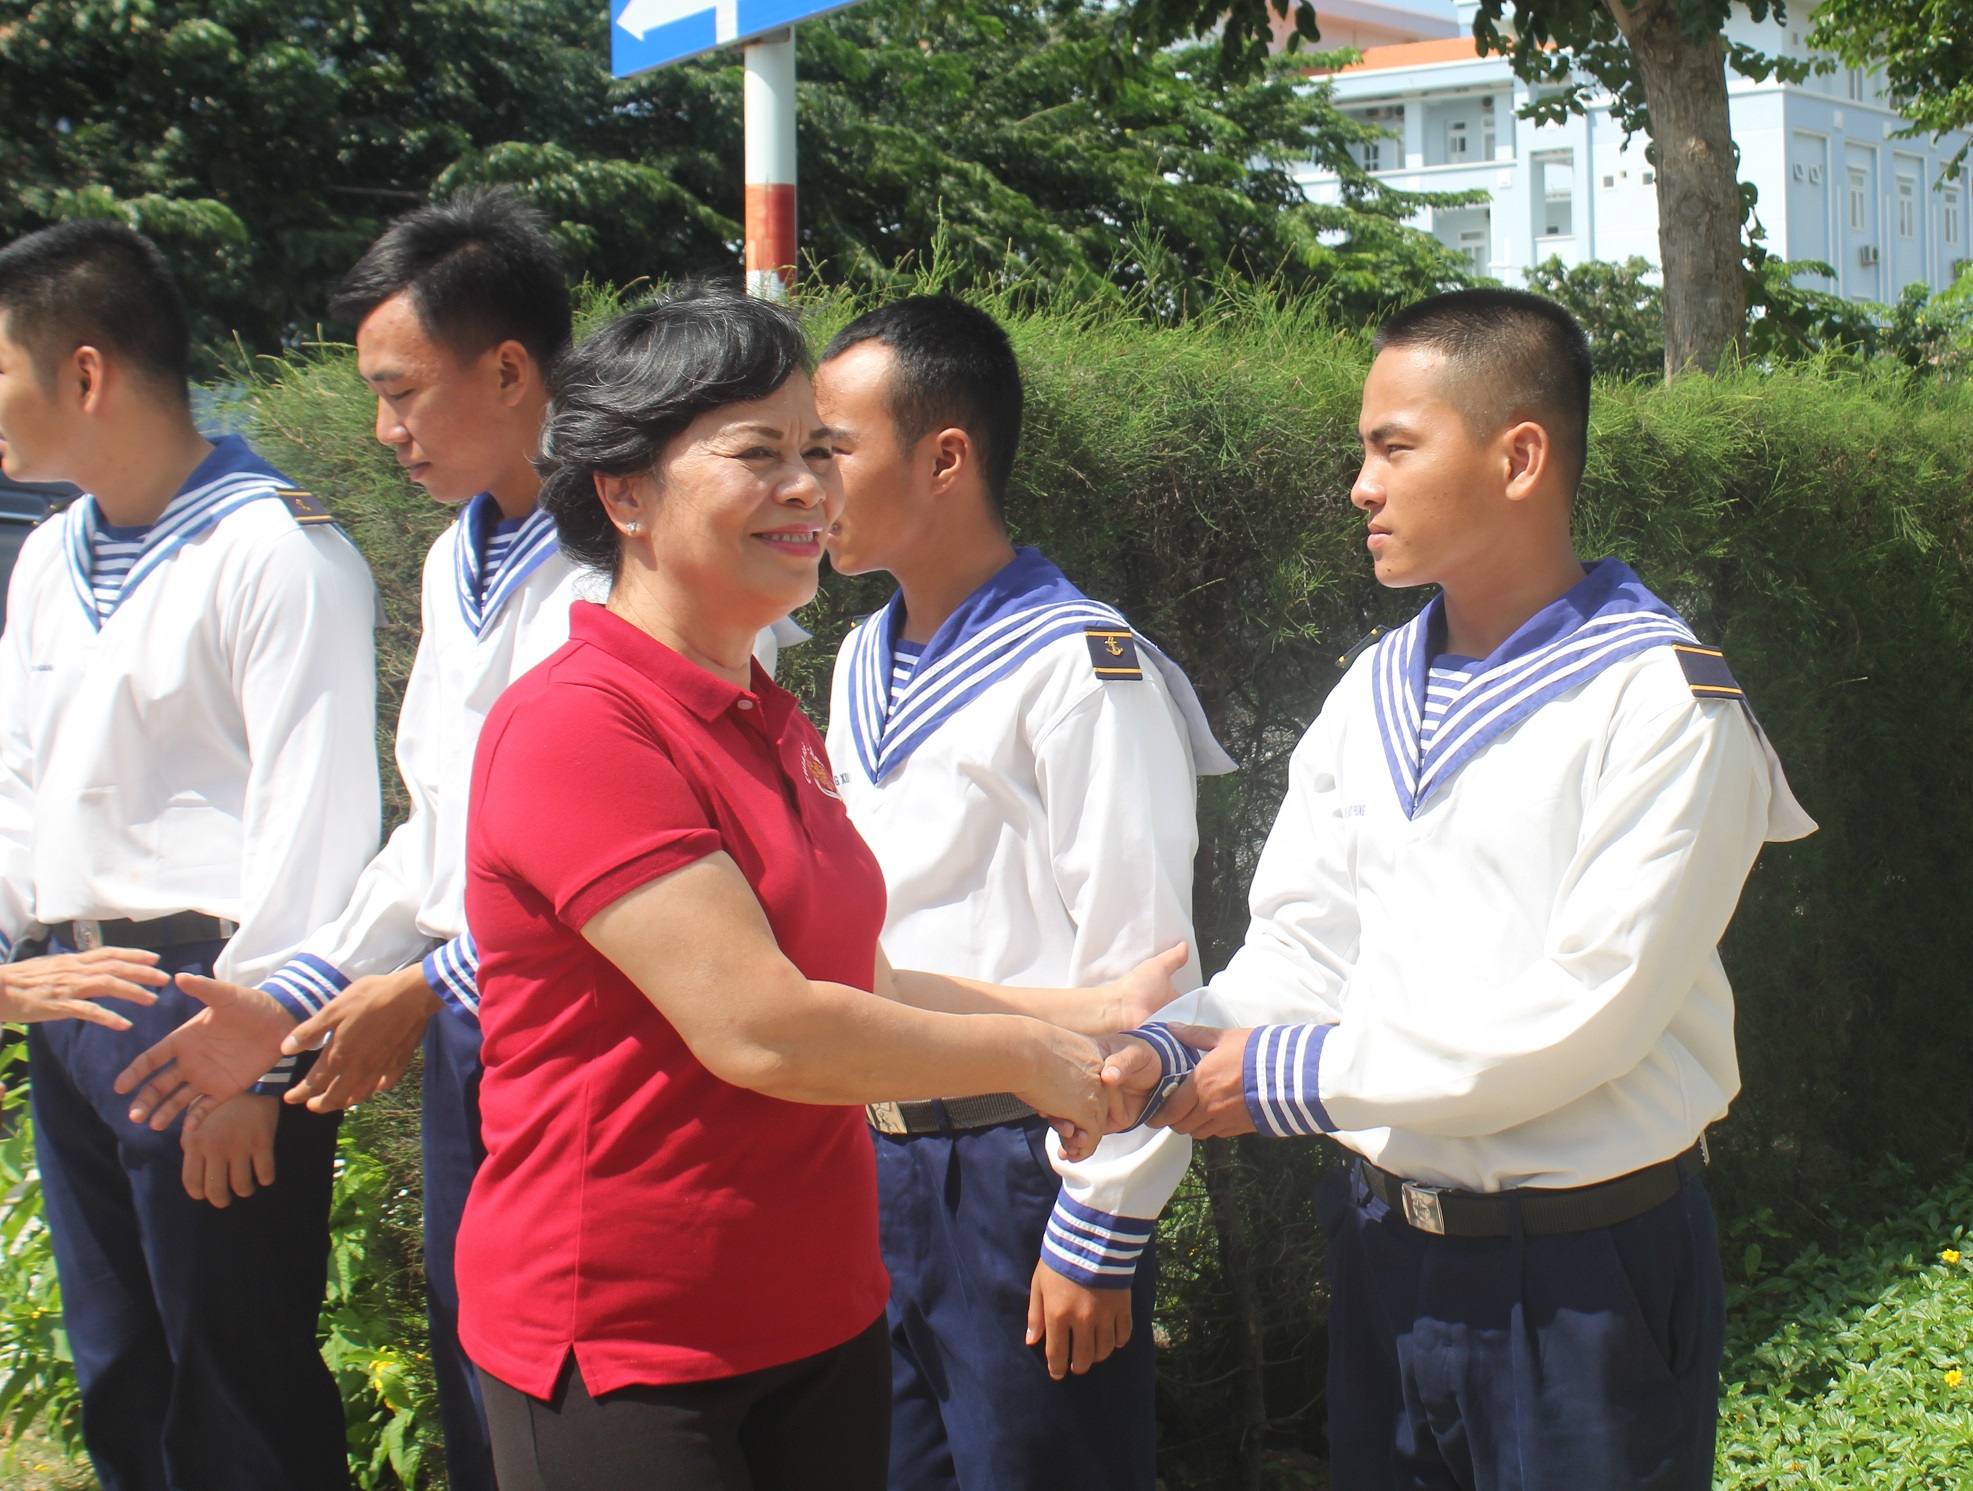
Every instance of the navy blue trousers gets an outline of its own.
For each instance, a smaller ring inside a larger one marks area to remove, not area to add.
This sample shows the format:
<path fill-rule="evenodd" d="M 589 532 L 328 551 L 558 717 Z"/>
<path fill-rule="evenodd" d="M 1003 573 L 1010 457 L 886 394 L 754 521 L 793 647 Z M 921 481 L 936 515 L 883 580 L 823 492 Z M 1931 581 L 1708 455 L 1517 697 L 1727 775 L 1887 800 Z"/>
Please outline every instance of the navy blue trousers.
<path fill-rule="evenodd" d="M 186 1195 L 178 1126 L 160 1135 L 127 1120 L 128 1103 L 110 1085 L 123 1066 L 201 1007 L 173 987 L 148 1009 L 118 1003 L 135 1028 L 123 1033 L 72 1020 L 34 1025 L 29 1034 L 31 1104 L 47 1214 L 63 1294 L 64 1318 L 83 1399 L 83 1437 L 105 1491 L 346 1491 L 349 1483 L 342 1403 L 316 1343 L 326 1279 L 332 1172 L 339 1118 L 284 1105 L 276 1135 L 276 1183 L 222 1210 Z M 165 970 L 209 973 L 221 943 L 176 948 L 161 959 Z"/>
<path fill-rule="evenodd" d="M 1133 1334 L 1128 1346 L 1081 1377 L 1050 1379 L 1041 1347 L 1024 1344 L 1030 1285 L 1060 1181 L 1046 1158 L 1044 1122 L 1037 1120 L 950 1135 L 891 1136 L 874 1133 L 880 1198 L 880 1241 L 893 1286 L 887 1312 L 893 1350 L 893 1412 L 889 1486 L 901 1491 L 1154 1491 L 1155 1473 L 1154 1257 L 1148 1249 L 1133 1283 Z"/>
<path fill-rule="evenodd" d="M 1329 1409 L 1333 1485 L 1355 1491 L 1708 1491 L 1712 1484 L 1720 1366 L 1724 1335 L 1724 1293 L 1714 1216 L 1701 1181 L 1689 1178 L 1679 1196 L 1616 1226 L 1569 1234 L 1498 1239 L 1443 1238 L 1417 1231 L 1370 1193 L 1353 1164 L 1322 1181 L 1316 1205 L 1329 1240 L 1330 1322 Z"/>
<path fill-rule="evenodd" d="M 431 1017 L 425 1038 L 422 1086 L 422 1151 L 424 1180 L 425 1262 L 429 1335 L 444 1438 L 448 1485 L 455 1491 L 494 1491 L 495 1481 L 489 1434 L 477 1373 L 461 1347 L 458 1334 L 459 1301 L 454 1263 L 457 1236 L 472 1181 L 485 1155 L 480 1126 L 481 1036 L 479 1028 L 448 1009 Z"/>

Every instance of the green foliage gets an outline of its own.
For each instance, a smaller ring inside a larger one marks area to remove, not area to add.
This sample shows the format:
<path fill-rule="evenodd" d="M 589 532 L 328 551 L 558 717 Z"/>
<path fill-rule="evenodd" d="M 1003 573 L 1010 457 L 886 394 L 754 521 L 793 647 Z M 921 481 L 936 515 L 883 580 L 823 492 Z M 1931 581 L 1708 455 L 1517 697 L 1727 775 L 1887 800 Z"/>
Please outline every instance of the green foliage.
<path fill-rule="evenodd" d="M 1963 1170 L 1929 1193 L 1918 1192 L 1907 1182 L 1882 1188 L 1872 1199 L 1873 1224 L 1803 1212 L 1819 1239 L 1802 1246 L 1762 1211 L 1733 1229 L 1727 1246 L 1730 1304 L 1718 1483 L 1723 1491 L 1820 1491 L 1868 1487 L 1875 1491 L 1944 1491 L 1973 1477 L 1973 1170 Z M 1765 1255 L 1777 1244 L 1796 1255 L 1779 1269 Z"/>
<path fill-rule="evenodd" d="M 27 1053 L 22 1028 L 9 1026 L 0 1039 L 0 1169 L 0 1439 L 12 1444 L 37 1425 L 55 1450 L 73 1456 L 80 1451 L 80 1396 L 61 1312 L 61 1299 L 51 1240 L 43 1212 L 41 1183 L 35 1166 L 33 1130 L 26 1079 Z"/>
<path fill-rule="evenodd" d="M 1632 256 L 1620 264 L 1594 260 L 1566 268 L 1559 257 L 1553 256 L 1526 273 L 1529 290 L 1563 304 L 1587 330 L 1597 371 L 1608 376 L 1627 379 L 1662 375 L 1664 350 L 1662 291 L 1644 278 L 1652 268 L 1642 257 Z"/>
<path fill-rule="evenodd" d="M 1834 53 L 1845 64 L 1870 70 L 1881 67 L 1890 93 L 1900 100 L 1900 112 L 1912 123 L 1898 133 L 1905 138 L 1929 133 L 1936 137 L 1973 125 L 1973 5 L 1966 0 L 1824 0 L 1816 9 L 1809 44 Z M 1948 175 L 1958 175 L 1973 144 L 1963 143 L 1948 165 Z"/>
<path fill-rule="evenodd" d="M 119 217 L 156 236 L 180 268 L 206 345 L 273 353 L 312 334 L 335 283 L 389 218 L 437 192 L 495 183 L 515 187 L 546 212 L 575 273 L 625 285 L 646 276 L 734 275 L 741 235 L 741 65 L 732 48 L 621 82 L 609 78 L 607 16 L 589 0 L 0 0 L 0 173 L 13 187 L 0 202 L 0 237 L 72 217 Z M 1208 293 L 1223 274 L 1282 275 L 1293 285 L 1332 285 L 1352 315 L 1462 278 L 1461 263 L 1403 220 L 1435 196 L 1391 192 L 1357 170 L 1346 146 L 1367 130 L 1279 71 L 1252 81 L 1224 76 L 1210 48 L 1148 59 L 1125 88 L 1096 96 L 1089 79 L 1105 53 L 1110 13 L 1093 0 L 870 0 L 801 30 L 802 253 L 826 274 L 876 285 L 902 257 L 924 262 L 943 223 L 948 263 L 967 280 L 996 274 L 1100 295 L 1156 277 L 1182 302 Z M 1288 163 L 1313 156 L 1346 172 L 1346 201 L 1324 208 L 1302 202 Z"/>

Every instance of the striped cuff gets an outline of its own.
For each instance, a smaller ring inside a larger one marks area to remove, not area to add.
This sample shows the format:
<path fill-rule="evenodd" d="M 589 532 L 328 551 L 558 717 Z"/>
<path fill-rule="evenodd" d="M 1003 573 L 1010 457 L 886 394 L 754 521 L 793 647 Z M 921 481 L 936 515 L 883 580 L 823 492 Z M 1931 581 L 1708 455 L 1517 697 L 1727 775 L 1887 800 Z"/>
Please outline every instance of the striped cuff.
<path fill-rule="evenodd" d="M 1243 1056 L 1244 1098 L 1258 1134 L 1274 1137 L 1297 1137 L 1338 1131 L 1320 1101 L 1319 1072 L 1322 1050 L 1333 1024 L 1261 1026 L 1252 1031 Z"/>
<path fill-rule="evenodd" d="M 1078 1203 L 1064 1193 L 1059 1196 L 1044 1232 L 1042 1260 L 1055 1272 L 1085 1287 L 1118 1289 L 1130 1287 L 1139 1260 L 1152 1237 L 1156 1220 L 1110 1216 Z"/>
<path fill-rule="evenodd" d="M 317 1014 L 351 981 L 326 961 L 309 954 L 300 954 L 259 985 L 300 1023 Z M 285 1056 L 250 1089 L 258 1095 L 280 1094 L 296 1080 L 299 1056 Z"/>
<path fill-rule="evenodd" d="M 1149 1122 L 1197 1065 L 1199 1055 L 1183 1044 L 1163 1023 L 1151 1023 L 1124 1033 L 1143 1041 L 1150 1046 L 1159 1059 L 1162 1074 L 1158 1084 L 1151 1094 L 1140 1117 L 1123 1132 L 1140 1127 Z"/>
<path fill-rule="evenodd" d="M 479 1018 L 479 995 L 478 984 L 479 952 L 469 932 L 440 945 L 425 957 L 421 966 L 428 985 L 454 1013 L 477 1025 Z"/>
<path fill-rule="evenodd" d="M 313 1017 L 350 983 L 349 979 L 326 961 L 309 954 L 301 954 L 292 959 L 258 986 L 273 996 L 299 1023 Z"/>

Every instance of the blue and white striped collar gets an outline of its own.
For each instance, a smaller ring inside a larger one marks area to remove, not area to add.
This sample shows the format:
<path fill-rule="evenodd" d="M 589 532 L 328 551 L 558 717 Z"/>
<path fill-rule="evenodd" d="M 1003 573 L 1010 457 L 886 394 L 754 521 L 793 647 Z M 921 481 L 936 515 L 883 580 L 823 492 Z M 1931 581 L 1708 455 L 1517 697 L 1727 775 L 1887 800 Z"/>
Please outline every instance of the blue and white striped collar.
<path fill-rule="evenodd" d="M 1443 597 L 1435 597 L 1414 620 L 1381 639 L 1372 655 L 1372 690 L 1378 730 L 1400 804 L 1409 819 L 1486 745 L 1548 703 L 1613 664 L 1655 646 L 1692 642 L 1693 634 L 1679 615 L 1650 591 L 1627 565 L 1611 558 L 1591 565 L 1584 579 L 1521 626 L 1466 681 L 1449 705 L 1428 749 L 1420 753 L 1419 740 L 1430 659 L 1443 648 Z"/>
<path fill-rule="evenodd" d="M 1094 626 L 1125 626 L 1117 610 L 1087 598 L 1038 550 L 1022 547 L 1013 560 L 969 597 L 926 644 L 909 681 L 892 706 L 890 692 L 894 650 L 905 616 L 901 590 L 848 637 L 850 730 L 858 760 L 872 783 L 880 781 L 959 710 L 1047 644 Z"/>
<path fill-rule="evenodd" d="M 145 535 L 142 550 L 121 584 L 111 615 L 182 546 L 231 513 L 256 500 L 276 497 L 280 489 L 290 485 L 288 478 L 234 434 L 214 439 L 212 449 Z M 67 568 L 74 593 L 97 630 L 109 618 L 98 614 L 91 578 L 92 543 L 101 520 L 95 497 L 85 494 L 71 503 L 64 515 Z"/>
<path fill-rule="evenodd" d="M 553 517 L 537 505 L 516 533 L 490 588 L 483 586 L 482 575 L 487 534 L 501 519 L 500 509 L 490 493 L 482 493 L 470 500 L 460 515 L 455 560 L 456 593 L 463 618 L 477 640 L 486 636 L 505 602 L 556 549 L 557 535 Z"/>

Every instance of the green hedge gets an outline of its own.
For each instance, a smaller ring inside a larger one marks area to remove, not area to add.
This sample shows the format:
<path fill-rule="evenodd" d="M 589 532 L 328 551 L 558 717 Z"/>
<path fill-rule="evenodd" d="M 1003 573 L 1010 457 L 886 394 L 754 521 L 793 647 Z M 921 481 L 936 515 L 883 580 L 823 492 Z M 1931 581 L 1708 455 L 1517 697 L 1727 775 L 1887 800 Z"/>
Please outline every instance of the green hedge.
<path fill-rule="evenodd" d="M 1973 392 L 1807 365 L 1658 384 L 1599 383 L 1579 524 L 1583 554 L 1622 556 L 1730 655 L 1821 833 L 1762 856 L 1724 949 L 1739 998 L 1744 1091 L 1715 1137 L 1714 1189 L 1731 1219 L 1858 1185 L 1889 1155 L 1928 1177 L 1963 1159 L 1973 1108 L 1967 980 L 1973 945 L 1958 866 L 1973 831 L 1967 760 L 1973 729 L 1973 603 L 1964 532 L 1973 490 Z M 1029 422 L 1010 513 L 1019 538 L 1039 544 L 1092 594 L 1117 603 L 1188 668 L 1241 773 L 1205 785 L 1196 915 L 1207 966 L 1220 966 L 1243 931 L 1248 875 L 1281 793 L 1289 751 L 1337 677 L 1335 659 L 1372 624 L 1406 618 L 1425 597 L 1381 591 L 1371 580 L 1348 491 L 1356 463 L 1355 420 L 1367 340 L 1326 321 L 1319 308 L 1254 297 L 1182 326 L 1111 312 L 1001 303 L 1030 378 Z M 1330 1149 L 1246 1141 L 1206 1144 L 1164 1226 L 1159 1342 L 1164 1476 L 1179 1487 L 1315 1484 L 1321 1454 L 1323 1289 L 1308 1192 Z M 342 349 L 313 349 L 254 371 L 238 407 L 269 455 L 326 498 L 370 556 L 387 595 L 385 731 L 416 638 L 418 561 L 446 515 L 403 482 L 370 434 L 371 408 Z M 850 618 L 882 600 L 884 583 L 832 578 L 803 618 L 818 640 L 785 655 L 784 676 L 822 715 L 830 657 Z M 358 1129 L 397 1149 L 400 1195 L 416 1187 L 398 1118 Z M 812 305 L 818 335 L 854 308 L 828 298 Z"/>

